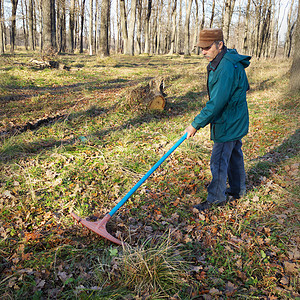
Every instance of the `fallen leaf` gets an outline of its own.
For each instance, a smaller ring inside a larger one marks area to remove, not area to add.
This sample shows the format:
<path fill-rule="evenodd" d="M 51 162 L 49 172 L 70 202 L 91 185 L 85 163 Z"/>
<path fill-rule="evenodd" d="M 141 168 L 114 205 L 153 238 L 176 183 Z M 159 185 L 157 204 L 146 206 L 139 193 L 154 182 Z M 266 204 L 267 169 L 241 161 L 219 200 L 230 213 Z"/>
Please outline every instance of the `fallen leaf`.
<path fill-rule="evenodd" d="M 291 274 L 295 274 L 298 273 L 298 265 L 296 263 L 292 263 L 285 261 L 287 262 L 282 263 L 284 264 L 284 267 L 287 273 Z"/>

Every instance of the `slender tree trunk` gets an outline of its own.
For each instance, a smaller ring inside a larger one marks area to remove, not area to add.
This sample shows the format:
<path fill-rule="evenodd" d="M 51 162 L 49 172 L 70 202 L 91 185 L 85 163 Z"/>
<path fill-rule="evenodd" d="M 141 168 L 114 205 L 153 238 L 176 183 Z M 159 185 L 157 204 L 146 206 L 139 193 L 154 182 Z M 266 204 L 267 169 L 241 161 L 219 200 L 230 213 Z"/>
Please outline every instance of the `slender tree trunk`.
<path fill-rule="evenodd" d="M 24 7 L 23 0 L 21 0 L 21 4 L 22 20 L 23 29 L 24 41 L 25 49 L 28 50 L 28 36 L 26 26 L 27 28 L 26 22 L 26 18 L 25 20 L 26 15 L 25 10 L 26 12 L 26 8 L 24 11 Z"/>
<path fill-rule="evenodd" d="M 232 16 L 235 4 L 235 0 L 226 0 L 225 5 L 224 17 L 223 30 L 225 44 L 227 44 L 229 39 L 229 32 Z"/>
<path fill-rule="evenodd" d="M 72 53 L 74 53 L 75 45 L 75 0 L 71 0 L 70 4 L 69 15 L 69 51 Z"/>
<path fill-rule="evenodd" d="M 175 45 L 176 31 L 177 13 L 177 0 L 174 0 L 174 4 L 173 6 L 171 15 L 172 19 L 172 27 L 171 42 L 169 54 L 170 55 L 174 54 L 175 50 Z"/>
<path fill-rule="evenodd" d="M 95 22 L 95 38 L 94 47 L 95 53 L 98 53 L 99 45 L 99 37 L 98 22 L 100 14 L 99 9 L 99 5 L 98 0 L 96 0 L 96 5 Z"/>
<path fill-rule="evenodd" d="M 190 17 L 192 4 L 193 0 L 189 0 L 188 5 L 187 11 L 186 12 L 185 29 L 184 33 L 185 35 L 185 45 L 184 54 L 186 55 L 190 55 Z"/>
<path fill-rule="evenodd" d="M 10 43 L 11 47 L 10 49 L 11 53 L 14 53 L 15 46 L 16 30 L 16 14 L 18 2 L 18 0 L 11 0 L 12 8 L 11 25 L 11 41 Z"/>
<path fill-rule="evenodd" d="M 128 39 L 127 22 L 127 17 L 125 4 L 125 0 L 120 0 L 120 8 L 121 26 L 122 30 L 123 46 L 123 53 L 127 53 Z"/>
<path fill-rule="evenodd" d="M 110 0 L 102 0 L 101 11 L 101 15 L 100 34 L 100 41 L 99 39 L 100 44 L 99 53 L 100 57 L 105 57 L 109 56 L 110 52 L 109 51 L 109 34 L 110 14 Z"/>
<path fill-rule="evenodd" d="M 89 55 L 93 55 L 93 0 L 89 0 L 90 6 L 90 10 L 89 27 Z"/>
<path fill-rule="evenodd" d="M 4 49 L 4 40 L 3 23 L 3 0 L 0 0 L 0 55 L 4 54 L 5 50 Z"/>
<path fill-rule="evenodd" d="M 195 54 L 199 55 L 200 51 L 199 52 L 199 47 L 197 47 L 197 43 L 199 34 L 199 9 L 198 0 L 195 0 L 196 8 L 196 21 L 194 33 L 193 46 L 193 50 L 195 53 Z"/>
<path fill-rule="evenodd" d="M 202 0 L 202 19 L 200 27 L 200 31 L 201 30 L 204 28 L 205 22 L 205 0 Z"/>
<path fill-rule="evenodd" d="M 162 47 L 161 37 L 162 35 L 162 20 L 163 4 L 163 0 L 159 1 L 161 2 L 158 2 L 158 9 L 159 13 L 158 22 L 157 42 L 156 54 L 159 55 L 161 53 Z"/>
<path fill-rule="evenodd" d="M 212 10 L 211 14 L 210 23 L 209 27 L 212 28 L 214 19 L 215 9 L 215 0 L 213 0 L 212 6 Z"/>
<path fill-rule="evenodd" d="M 85 4 L 86 0 L 82 0 L 81 5 L 80 22 L 80 53 L 83 53 L 84 34 L 84 25 L 85 9 Z"/>
<path fill-rule="evenodd" d="M 292 32 L 295 24 L 293 24 L 293 20 L 292 15 L 293 10 L 294 0 L 292 0 L 289 11 L 287 19 L 287 27 L 286 38 L 284 46 L 284 53 L 285 57 L 289 57 L 290 56 L 290 52 L 292 41 Z"/>
<path fill-rule="evenodd" d="M 43 19 L 43 55 L 47 56 L 51 54 L 53 50 L 52 39 L 52 10 L 51 5 L 52 1 L 50 0 L 43 0 L 42 3 L 42 9 L 43 15 L 42 13 Z"/>
<path fill-rule="evenodd" d="M 142 48 L 141 43 L 142 25 L 142 0 L 137 0 L 137 19 L 136 17 L 137 22 L 137 26 L 136 35 L 137 35 L 136 42 L 136 50 L 137 54 L 141 54 Z"/>
<path fill-rule="evenodd" d="M 244 28 L 244 32 L 243 47 L 243 51 L 245 54 L 248 53 L 248 35 L 250 16 L 250 10 L 251 0 L 248 0 L 246 11 L 245 21 Z"/>
<path fill-rule="evenodd" d="M 149 54 L 150 52 L 150 20 L 152 5 L 152 0 L 148 0 L 148 4 L 146 17 L 145 22 L 145 48 L 144 53 Z"/>
<path fill-rule="evenodd" d="M 34 30 L 34 21 L 33 4 L 33 0 L 29 0 L 28 5 L 28 9 L 29 33 L 29 46 L 31 50 L 35 50 Z"/>
<path fill-rule="evenodd" d="M 133 56 L 134 54 L 134 35 L 136 19 L 137 0 L 131 0 L 131 9 L 129 25 L 128 32 L 128 46 L 126 47 L 127 51 L 127 53 L 125 53 Z"/>
<path fill-rule="evenodd" d="M 296 24 L 295 35 L 295 43 L 294 47 L 293 60 L 290 73 L 290 87 L 291 91 L 295 92 L 296 91 L 300 91 L 300 0 L 298 2 L 298 12 Z"/>

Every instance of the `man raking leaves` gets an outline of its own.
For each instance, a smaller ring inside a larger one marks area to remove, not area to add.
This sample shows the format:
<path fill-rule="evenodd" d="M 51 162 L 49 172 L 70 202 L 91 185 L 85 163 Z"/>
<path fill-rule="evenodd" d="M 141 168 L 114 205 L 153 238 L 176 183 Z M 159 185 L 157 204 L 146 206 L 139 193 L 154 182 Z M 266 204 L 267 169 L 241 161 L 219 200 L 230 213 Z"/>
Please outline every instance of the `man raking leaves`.
<path fill-rule="evenodd" d="M 210 165 L 212 176 L 212 180 L 208 188 L 208 193 L 207 200 L 195 206 L 200 212 L 215 206 L 219 206 L 226 203 L 226 196 L 230 195 L 236 198 L 240 198 L 246 192 L 245 173 L 241 139 L 248 133 L 249 121 L 249 117 L 246 97 L 246 93 L 249 88 L 247 77 L 244 69 L 249 66 L 251 57 L 249 56 L 239 55 L 235 49 L 227 49 L 223 40 L 223 33 L 221 29 L 204 29 L 200 32 L 198 45 L 201 49 L 205 57 L 209 62 L 207 69 L 208 74 L 207 85 L 209 100 L 201 111 L 194 119 L 191 125 L 186 128 L 187 138 L 194 136 L 198 130 L 210 124 L 211 138 L 214 142 L 211 158 Z M 229 189 L 227 189 L 227 179 L 228 177 Z"/>

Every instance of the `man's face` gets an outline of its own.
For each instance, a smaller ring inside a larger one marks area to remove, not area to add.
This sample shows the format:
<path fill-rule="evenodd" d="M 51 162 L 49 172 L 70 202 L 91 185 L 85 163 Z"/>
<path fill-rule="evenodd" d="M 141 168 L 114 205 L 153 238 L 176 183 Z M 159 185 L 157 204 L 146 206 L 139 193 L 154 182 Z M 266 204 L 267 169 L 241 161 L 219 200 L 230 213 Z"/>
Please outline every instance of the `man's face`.
<path fill-rule="evenodd" d="M 201 48 L 203 54 L 206 59 L 210 62 L 221 52 L 223 46 L 223 42 L 222 41 L 218 43 L 217 46 L 215 42 L 211 45 L 205 48 Z"/>

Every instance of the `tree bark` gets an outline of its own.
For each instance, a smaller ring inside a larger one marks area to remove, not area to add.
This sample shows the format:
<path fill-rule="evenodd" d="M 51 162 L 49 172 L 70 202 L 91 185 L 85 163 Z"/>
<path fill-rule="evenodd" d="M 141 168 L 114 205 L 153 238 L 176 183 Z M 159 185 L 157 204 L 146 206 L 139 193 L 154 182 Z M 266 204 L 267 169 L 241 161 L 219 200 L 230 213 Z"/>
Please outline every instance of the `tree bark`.
<path fill-rule="evenodd" d="M 235 4 L 235 0 L 226 0 L 225 5 L 224 20 L 223 27 L 223 31 L 225 44 L 227 44 L 229 39 L 229 32 L 232 16 Z"/>
<path fill-rule="evenodd" d="M 184 38 L 185 43 L 184 54 L 189 56 L 190 54 L 190 21 L 191 9 L 193 0 L 189 0 L 188 5 L 187 12 L 186 10 L 185 28 L 184 34 L 185 36 L 185 40 Z"/>
<path fill-rule="evenodd" d="M 4 54 L 5 50 L 4 49 L 4 40 L 3 23 L 3 13 L 2 15 L 3 7 L 3 0 L 0 0 L 0 55 Z"/>
<path fill-rule="evenodd" d="M 93 0 L 89 0 L 90 6 L 90 10 L 89 27 L 89 55 L 93 55 Z"/>
<path fill-rule="evenodd" d="M 144 53 L 149 54 L 150 52 L 150 20 L 152 5 L 152 0 L 148 0 L 148 4 L 146 17 L 145 22 L 145 48 Z"/>
<path fill-rule="evenodd" d="M 295 39 L 293 59 L 290 75 L 290 87 L 291 91 L 295 92 L 296 91 L 300 91 L 300 0 L 298 2 L 298 10 L 297 21 L 295 32 Z"/>
<path fill-rule="evenodd" d="M 121 26 L 122 31 L 123 45 L 123 53 L 127 53 L 128 39 L 127 22 L 127 17 L 126 13 L 125 0 L 120 0 L 120 8 Z"/>
<path fill-rule="evenodd" d="M 212 6 L 212 10 L 211 14 L 210 23 L 209 27 L 212 28 L 214 19 L 215 9 L 215 0 L 213 0 Z"/>
<path fill-rule="evenodd" d="M 172 28 L 171 39 L 169 55 L 170 55 L 174 54 L 175 50 L 175 45 L 176 31 L 177 7 L 177 0 L 174 0 L 174 4 L 172 10 L 171 16 L 172 20 Z"/>
<path fill-rule="evenodd" d="M 71 0 L 70 4 L 69 15 L 69 51 L 72 53 L 74 53 L 75 43 L 75 0 Z"/>
<path fill-rule="evenodd" d="M 84 35 L 84 25 L 85 9 L 85 4 L 86 0 L 82 0 L 81 2 L 81 6 L 80 23 L 80 53 L 83 53 L 83 49 Z"/>
<path fill-rule="evenodd" d="M 11 25 L 11 39 L 10 46 L 11 44 L 10 52 L 13 53 L 14 53 L 15 46 L 16 28 L 16 14 L 18 2 L 18 0 L 11 0 L 12 8 Z"/>
<path fill-rule="evenodd" d="M 126 47 L 127 51 L 126 55 L 127 54 L 128 54 L 132 56 L 134 55 L 134 34 L 136 19 L 137 0 L 131 0 L 131 9 L 128 34 L 128 46 Z"/>
<path fill-rule="evenodd" d="M 243 51 L 245 54 L 248 53 L 248 32 L 249 28 L 250 14 L 250 10 L 251 0 L 248 0 L 246 10 L 245 22 L 244 26 L 244 30 L 243 47 Z"/>
<path fill-rule="evenodd" d="M 52 7 L 53 1 L 51 0 L 44 0 L 42 1 L 43 23 L 43 55 L 47 56 L 53 54 L 53 51 L 55 51 L 55 45 L 53 41 L 53 31 L 52 33 L 53 27 L 53 18 L 52 14 L 53 12 Z"/>
<path fill-rule="evenodd" d="M 136 37 L 136 50 L 137 54 L 141 54 L 142 48 L 141 44 L 142 26 L 142 0 L 137 0 L 137 16 L 136 20 L 137 24 Z"/>
<path fill-rule="evenodd" d="M 100 57 L 106 57 L 110 55 L 109 48 L 109 34 L 110 14 L 110 0 L 102 0 L 101 9 L 101 16 L 100 33 L 99 44 L 100 42 L 99 53 Z"/>

